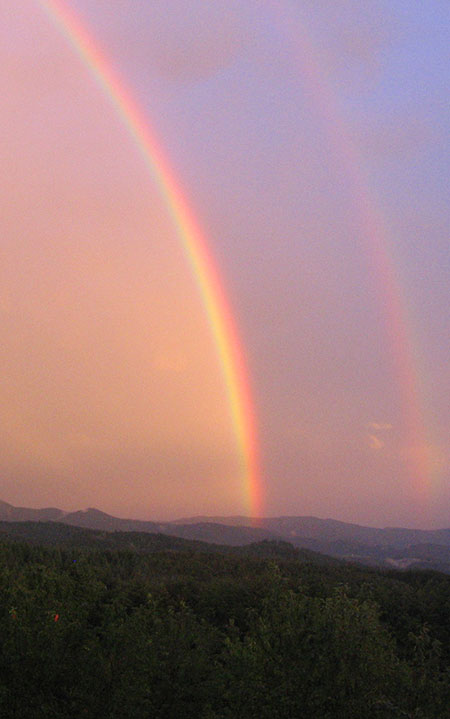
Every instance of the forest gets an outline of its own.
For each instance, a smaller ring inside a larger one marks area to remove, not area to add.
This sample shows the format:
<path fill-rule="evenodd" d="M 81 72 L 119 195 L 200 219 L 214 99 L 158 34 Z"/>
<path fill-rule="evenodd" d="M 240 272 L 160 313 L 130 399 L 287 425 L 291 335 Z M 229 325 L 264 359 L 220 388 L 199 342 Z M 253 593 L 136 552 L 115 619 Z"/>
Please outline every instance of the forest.
<path fill-rule="evenodd" d="M 442 719 L 450 716 L 450 576 L 434 572 L 378 571 L 299 552 L 286 543 L 263 542 L 243 550 L 215 547 L 168 537 L 127 533 L 98 533 L 70 528 L 69 539 L 61 528 L 61 541 L 45 547 L 45 523 L 40 523 L 34 543 L 31 523 L 27 523 L 28 538 L 1 535 L 0 546 L 0 717 L 18 719 L 85 718 L 188 719 Z"/>

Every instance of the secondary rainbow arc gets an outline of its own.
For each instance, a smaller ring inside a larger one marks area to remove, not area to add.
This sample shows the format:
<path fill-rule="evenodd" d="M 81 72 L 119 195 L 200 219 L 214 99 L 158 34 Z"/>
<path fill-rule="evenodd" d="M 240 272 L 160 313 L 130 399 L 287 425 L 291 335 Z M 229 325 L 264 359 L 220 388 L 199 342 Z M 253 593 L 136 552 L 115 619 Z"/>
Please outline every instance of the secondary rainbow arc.
<path fill-rule="evenodd" d="M 247 508 L 252 517 L 261 517 L 263 512 L 263 496 L 255 413 L 244 355 L 235 322 L 210 250 L 194 215 L 162 149 L 161 144 L 125 83 L 114 68 L 104 51 L 93 37 L 80 17 L 63 0 L 36 0 L 50 19 L 66 38 L 109 99 L 133 139 L 154 181 L 158 187 L 175 226 L 200 294 L 210 328 L 223 375 L 232 423 L 238 446 L 242 470 L 242 480 Z"/>
<path fill-rule="evenodd" d="M 403 404 L 404 425 L 403 429 L 404 441 L 407 447 L 407 463 L 410 477 L 423 507 L 427 504 L 432 483 L 433 467 L 427 441 L 419 388 L 419 378 L 415 363 L 407 308 L 390 249 L 388 233 L 364 169 L 362 159 L 348 129 L 337 98 L 297 8 L 288 0 L 276 3 L 272 0 L 265 0 L 265 4 L 291 49 L 291 56 L 298 65 L 302 81 L 314 108 L 322 122 L 330 147 L 339 161 L 349 183 L 349 188 L 354 201 L 362 236 L 366 239 L 366 245 L 372 273 L 376 280 L 379 303 L 383 309 L 384 321 L 393 365 Z"/>

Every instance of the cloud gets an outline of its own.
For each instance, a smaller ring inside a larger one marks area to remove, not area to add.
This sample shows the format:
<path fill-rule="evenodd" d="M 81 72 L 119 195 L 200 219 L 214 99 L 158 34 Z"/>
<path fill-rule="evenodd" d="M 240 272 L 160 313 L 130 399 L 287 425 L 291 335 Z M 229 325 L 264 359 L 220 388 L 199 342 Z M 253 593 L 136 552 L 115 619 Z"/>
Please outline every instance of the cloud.
<path fill-rule="evenodd" d="M 373 450 L 377 451 L 385 447 L 385 441 L 379 437 L 379 433 L 385 434 L 393 429 L 393 424 L 386 422 L 371 422 L 366 425 L 367 435 L 366 437 L 369 447 Z"/>
<path fill-rule="evenodd" d="M 371 422 L 367 425 L 367 429 L 373 431 L 373 432 L 382 431 L 388 431 L 393 429 L 393 425 L 389 423 Z"/>
<path fill-rule="evenodd" d="M 377 437 L 376 435 L 370 434 L 369 433 L 368 438 L 369 447 L 374 450 L 379 450 L 384 447 L 384 442 Z"/>

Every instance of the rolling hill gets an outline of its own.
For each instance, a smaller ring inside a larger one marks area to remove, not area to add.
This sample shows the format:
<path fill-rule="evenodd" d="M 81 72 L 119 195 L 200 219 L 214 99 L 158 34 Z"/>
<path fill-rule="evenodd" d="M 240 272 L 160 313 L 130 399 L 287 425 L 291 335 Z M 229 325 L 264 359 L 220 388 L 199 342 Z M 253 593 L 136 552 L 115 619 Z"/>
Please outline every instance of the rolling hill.
<path fill-rule="evenodd" d="M 32 509 L 0 502 L 0 522 L 51 522 L 105 532 L 134 532 L 167 535 L 187 540 L 237 547 L 262 542 L 288 542 L 298 548 L 347 560 L 375 566 L 434 569 L 450 573 L 450 529 L 424 530 L 401 528 L 375 528 L 328 519 L 312 517 L 281 517 L 263 518 L 256 522 L 247 517 L 239 516 L 226 517 L 220 516 L 214 517 L 196 516 L 169 522 L 155 522 L 114 517 L 95 508 L 73 512 L 65 512 L 56 508 Z"/>

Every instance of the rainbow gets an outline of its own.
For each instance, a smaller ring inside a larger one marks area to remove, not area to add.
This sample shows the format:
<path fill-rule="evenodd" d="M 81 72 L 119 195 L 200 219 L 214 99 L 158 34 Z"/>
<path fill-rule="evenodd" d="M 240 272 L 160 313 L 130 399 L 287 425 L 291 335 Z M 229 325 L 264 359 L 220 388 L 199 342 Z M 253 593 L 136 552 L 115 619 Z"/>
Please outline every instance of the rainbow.
<path fill-rule="evenodd" d="M 405 459 L 411 485 L 423 511 L 429 501 L 434 467 L 426 432 L 421 403 L 418 374 L 414 357 L 412 335 L 405 301 L 390 247 L 391 240 L 364 170 L 364 164 L 361 154 L 351 136 L 335 93 L 310 39 L 299 12 L 289 0 L 265 0 L 265 4 L 273 18 L 274 24 L 288 43 L 291 58 L 298 67 L 306 93 L 321 121 L 330 146 L 346 176 L 362 238 L 365 242 L 369 265 L 376 283 L 376 292 L 383 313 L 388 345 L 390 349 L 393 368 L 402 404 L 403 425 L 400 429 L 405 450 Z"/>
<path fill-rule="evenodd" d="M 220 364 L 227 394 L 231 419 L 239 450 L 246 508 L 252 518 L 261 517 L 263 512 L 263 496 L 255 415 L 244 355 L 233 316 L 209 248 L 182 190 L 165 156 L 160 143 L 126 85 L 112 65 L 104 51 L 90 33 L 81 18 L 62 0 L 36 0 L 57 28 L 67 39 L 76 53 L 90 72 L 124 123 L 164 200 L 180 239 L 186 257 L 198 287 Z"/>

